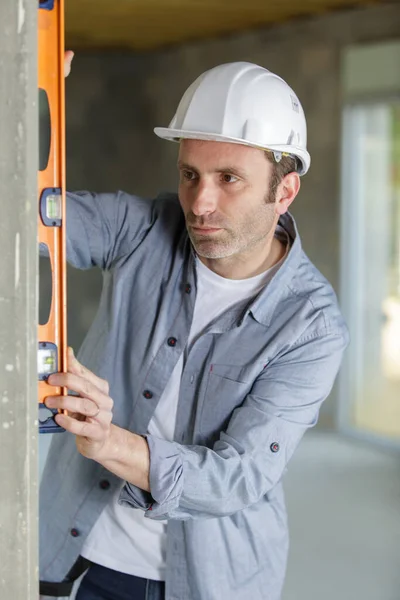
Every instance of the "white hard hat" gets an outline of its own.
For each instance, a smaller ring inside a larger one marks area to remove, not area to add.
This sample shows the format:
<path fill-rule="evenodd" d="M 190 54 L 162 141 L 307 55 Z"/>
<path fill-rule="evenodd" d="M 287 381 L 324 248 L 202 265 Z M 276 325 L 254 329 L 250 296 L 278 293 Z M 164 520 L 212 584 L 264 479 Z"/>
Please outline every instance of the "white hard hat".
<path fill-rule="evenodd" d="M 221 141 L 243 144 L 273 151 L 277 162 L 285 153 L 299 158 L 298 174 L 303 175 L 308 171 L 310 164 L 310 156 L 306 149 L 307 135 L 305 115 L 299 100 L 294 92 L 283 79 L 266 69 L 254 64 L 245 62 L 236 62 L 221 65 L 203 73 L 193 82 L 182 97 L 175 115 L 168 128 L 157 127 L 153 130 L 159 137 L 174 141 L 188 138 L 193 139 Z"/>

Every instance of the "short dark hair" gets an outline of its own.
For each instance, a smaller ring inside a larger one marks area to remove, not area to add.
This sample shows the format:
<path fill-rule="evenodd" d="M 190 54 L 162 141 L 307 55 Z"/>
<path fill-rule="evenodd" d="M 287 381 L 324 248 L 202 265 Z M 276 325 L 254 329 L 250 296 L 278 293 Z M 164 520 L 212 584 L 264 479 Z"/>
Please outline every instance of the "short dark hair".
<path fill-rule="evenodd" d="M 277 188 L 279 184 L 286 175 L 292 172 L 298 172 L 298 158 L 291 156 L 282 156 L 281 160 L 277 162 L 272 152 L 270 151 L 265 151 L 265 155 L 267 159 L 271 163 L 273 167 L 271 176 L 270 193 L 275 194 Z"/>

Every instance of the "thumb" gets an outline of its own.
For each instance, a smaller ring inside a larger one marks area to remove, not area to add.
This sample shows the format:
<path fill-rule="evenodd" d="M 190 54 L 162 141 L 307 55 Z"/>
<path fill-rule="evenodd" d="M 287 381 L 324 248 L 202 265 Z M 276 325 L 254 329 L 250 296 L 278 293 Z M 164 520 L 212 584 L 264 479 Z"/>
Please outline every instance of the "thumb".
<path fill-rule="evenodd" d="M 67 358 L 68 371 L 85 378 L 87 369 L 79 362 L 74 353 L 74 351 L 72 347 L 68 347 Z"/>
<path fill-rule="evenodd" d="M 85 379 L 94 385 L 99 389 L 105 394 L 109 394 L 109 385 L 107 381 L 101 378 L 96 375 L 86 367 L 80 363 L 74 354 L 72 347 L 68 347 L 68 371 L 77 375 Z"/>
<path fill-rule="evenodd" d="M 72 366 L 72 367 L 77 364 L 78 361 L 77 360 L 75 356 L 74 351 L 72 347 L 68 347 L 67 351 L 68 369 Z"/>

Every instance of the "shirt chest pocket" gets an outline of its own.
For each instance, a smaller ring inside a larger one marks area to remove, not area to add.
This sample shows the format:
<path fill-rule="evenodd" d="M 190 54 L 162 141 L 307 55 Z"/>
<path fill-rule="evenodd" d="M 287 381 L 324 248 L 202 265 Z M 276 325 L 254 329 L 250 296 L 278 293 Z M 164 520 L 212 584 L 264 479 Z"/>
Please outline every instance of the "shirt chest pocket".
<path fill-rule="evenodd" d="M 206 387 L 204 400 L 202 404 L 199 420 L 199 429 L 202 437 L 206 438 L 207 442 L 212 442 L 219 437 L 220 432 L 225 430 L 233 411 L 242 404 L 251 389 L 255 379 L 262 370 L 263 365 L 241 366 L 237 366 L 217 364 L 213 364 L 210 370 Z"/>

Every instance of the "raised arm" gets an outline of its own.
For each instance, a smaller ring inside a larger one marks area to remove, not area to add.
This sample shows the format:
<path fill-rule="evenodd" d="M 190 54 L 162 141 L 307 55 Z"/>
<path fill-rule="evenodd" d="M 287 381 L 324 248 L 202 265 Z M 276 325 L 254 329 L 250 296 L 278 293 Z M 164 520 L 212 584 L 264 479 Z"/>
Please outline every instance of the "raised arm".
<path fill-rule="evenodd" d="M 67 258 L 69 263 L 78 268 L 84 269 L 97 266 L 103 269 L 109 269 L 115 260 L 133 251 L 146 233 L 153 225 L 157 217 L 157 201 L 151 201 L 127 194 L 123 192 L 98 194 L 87 192 L 67 193 Z"/>

